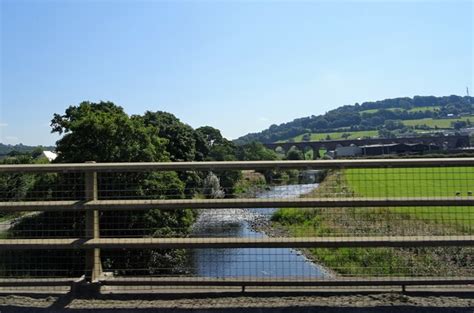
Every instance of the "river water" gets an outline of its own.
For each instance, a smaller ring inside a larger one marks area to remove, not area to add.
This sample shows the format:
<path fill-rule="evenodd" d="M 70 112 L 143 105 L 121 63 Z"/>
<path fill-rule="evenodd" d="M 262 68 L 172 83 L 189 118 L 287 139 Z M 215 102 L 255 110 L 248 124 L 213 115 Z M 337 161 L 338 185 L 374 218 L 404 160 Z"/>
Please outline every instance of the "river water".
<path fill-rule="evenodd" d="M 202 277 L 267 277 L 276 278 L 293 277 L 318 278 L 328 276 L 327 272 L 320 266 L 311 262 L 297 250 L 288 248 L 233 248 L 231 249 L 194 249 L 191 253 L 192 266 L 195 270 L 195 275 Z M 193 226 L 192 237 L 238 237 L 253 238 L 266 237 L 263 233 L 253 230 L 251 224 L 260 221 L 268 221 L 276 209 L 272 208 L 265 209 L 216 209 L 202 210 L 196 222 Z M 274 187 L 257 195 L 257 198 L 293 198 L 309 192 L 318 186 L 318 184 L 305 184 L 303 185 L 287 185 Z"/>

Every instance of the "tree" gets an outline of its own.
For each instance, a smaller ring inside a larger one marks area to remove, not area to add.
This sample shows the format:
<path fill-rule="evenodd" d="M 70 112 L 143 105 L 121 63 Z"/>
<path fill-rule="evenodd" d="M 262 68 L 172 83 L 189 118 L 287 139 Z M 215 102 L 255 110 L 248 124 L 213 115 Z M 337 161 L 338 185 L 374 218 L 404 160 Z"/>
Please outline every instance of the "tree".
<path fill-rule="evenodd" d="M 219 130 L 210 126 L 206 126 L 196 129 L 196 137 L 199 138 L 196 142 L 197 146 L 196 152 L 204 161 L 232 161 L 236 160 L 236 152 L 237 148 L 234 143 L 224 138 L 221 134 Z M 226 195 L 232 195 L 234 190 L 235 185 L 241 176 L 241 171 L 220 171 L 214 173 L 218 177 Z"/>
<path fill-rule="evenodd" d="M 57 143 L 58 157 L 55 162 L 81 162 L 88 161 L 111 162 L 170 161 L 170 154 L 167 150 L 168 140 L 159 136 L 160 126 L 145 122 L 144 118 L 139 116 L 128 116 L 122 108 L 110 102 L 91 103 L 84 102 L 77 106 L 70 106 L 63 115 L 55 114 L 51 123 L 52 131 L 64 135 Z M 192 223 L 194 214 L 189 210 L 177 210 L 167 211 L 153 209 L 146 212 L 135 211 L 121 213 L 119 220 L 116 212 L 102 211 L 100 219 L 106 235 L 161 236 L 183 236 Z M 144 172 L 142 173 L 111 173 L 99 176 L 99 198 L 117 197 L 157 199 L 162 198 L 182 198 L 184 194 L 184 184 L 175 172 Z M 118 255 L 114 252 L 104 252 L 104 267 L 113 265 L 118 268 L 126 268 L 135 262 L 148 265 L 150 271 L 166 271 L 162 268 L 172 268 L 171 263 L 182 258 L 180 252 L 173 250 L 147 250 L 136 252 L 125 250 Z M 47 230 L 55 228 L 45 225 L 52 222 L 65 228 L 68 235 L 79 236 L 84 228 L 84 216 L 74 212 L 46 212 L 36 217 L 37 223 L 29 222 L 28 234 L 31 235 L 32 225 L 38 228 L 39 235 L 48 236 Z M 62 174 L 55 179 L 55 194 L 62 195 L 62 186 L 68 185 L 67 196 L 75 199 L 82 196 L 84 179 L 78 175 Z M 21 236 L 25 230 L 23 223 L 19 223 L 11 232 Z M 38 258 L 36 252 L 26 251 L 24 257 Z M 69 270 L 71 264 L 63 264 Z M 77 266 L 83 268 L 83 265 L 76 262 Z M 160 263 L 168 259 L 168 263 Z"/>
<path fill-rule="evenodd" d="M 202 126 L 204 127 L 197 128 L 196 131 L 202 135 L 205 143 L 209 149 L 215 144 L 221 144 L 224 139 L 219 130 L 210 126 Z"/>
<path fill-rule="evenodd" d="M 13 201 L 24 200 L 27 195 L 31 189 L 34 185 L 34 175 L 30 174 L 22 174 L 15 173 L 11 174 L 6 174 L 0 175 L 0 193 L 2 200 L 7 201 Z M 25 155 L 19 155 L 15 157 L 11 157 L 1 160 L 1 164 L 29 164 L 33 163 L 32 157 Z M 0 216 L 2 216 L 3 212 L 0 212 Z"/>
<path fill-rule="evenodd" d="M 83 162 L 87 161 L 108 162 L 165 161 L 169 160 L 169 154 L 166 150 L 167 140 L 159 137 L 158 129 L 151 125 L 146 126 L 141 118 L 137 117 L 130 118 L 121 108 L 110 102 L 93 103 L 89 102 L 83 102 L 78 106 L 70 106 L 63 115 L 55 114 L 51 122 L 52 132 L 65 135 L 57 143 L 58 158 L 54 162 Z"/>
<path fill-rule="evenodd" d="M 382 129 L 379 129 L 378 134 L 380 138 L 394 138 L 396 137 L 394 133 L 384 128 L 380 128 Z"/>
<path fill-rule="evenodd" d="M 147 111 L 143 116 L 137 117 L 143 120 L 144 125 L 154 127 L 157 131 L 160 138 L 166 139 L 165 149 L 169 154 L 170 160 L 174 162 L 185 161 L 203 160 L 202 155 L 197 153 L 197 141 L 200 139 L 192 127 L 182 122 L 172 114 L 166 112 L 160 111 L 155 112 Z M 196 193 L 202 179 L 197 173 L 190 171 L 183 172 L 178 173 L 179 177 L 184 183 L 186 196 L 191 197 Z"/>
<path fill-rule="evenodd" d="M 224 198 L 225 194 L 224 190 L 221 188 L 219 179 L 214 173 L 210 172 L 209 172 L 208 176 L 205 178 L 204 182 L 204 186 L 203 193 L 209 198 Z"/>
<path fill-rule="evenodd" d="M 467 121 L 466 121 L 458 120 L 460 121 L 455 121 L 450 124 L 452 125 L 454 129 L 459 130 L 462 128 L 467 127 L 468 124 Z"/>
<path fill-rule="evenodd" d="M 386 120 L 384 124 L 384 127 L 389 130 L 391 131 L 399 129 L 403 129 L 407 127 L 400 121 L 396 120 Z"/>
<path fill-rule="evenodd" d="M 195 158 L 195 152 L 196 140 L 194 134 L 194 130 L 188 125 L 183 123 L 172 114 L 160 111 L 154 112 L 147 111 L 142 118 L 145 126 L 154 126 L 158 131 L 158 136 L 167 140 L 166 146 L 166 150 L 170 155 L 171 161 L 193 161 Z"/>
<path fill-rule="evenodd" d="M 288 160 L 304 160 L 304 155 L 302 151 L 294 147 L 292 147 L 288 152 L 286 158 Z"/>
<path fill-rule="evenodd" d="M 179 128 L 178 121 L 174 116 L 163 113 L 153 113 L 147 112 L 146 117 L 133 116 L 129 117 L 122 108 L 110 102 L 104 102 L 96 103 L 84 102 L 77 106 L 70 106 L 63 115 L 55 114 L 51 124 L 54 132 L 65 135 L 57 143 L 57 150 L 59 154 L 56 162 L 83 162 L 87 161 L 108 162 L 151 162 L 170 161 L 170 154 L 167 150 L 169 140 L 159 137 L 160 128 L 163 133 L 172 128 Z M 173 172 L 152 172 L 150 173 L 118 173 L 107 176 L 98 183 L 103 191 L 110 193 L 110 186 L 117 185 L 131 197 L 148 196 L 152 194 L 156 197 L 182 197 L 184 186 L 179 180 L 177 174 Z M 187 151 L 191 157 L 195 154 L 193 148 L 184 152 L 174 149 L 175 155 L 183 156 Z M 174 190 L 174 194 L 170 194 L 168 190 Z M 189 142 L 195 142 L 192 137 Z M 166 134 L 170 135 L 171 131 Z"/>
<path fill-rule="evenodd" d="M 244 145 L 237 147 L 237 157 L 239 160 L 246 161 L 271 160 L 277 160 L 278 158 L 276 152 L 267 148 L 261 143 L 253 141 L 254 142 Z"/>
<path fill-rule="evenodd" d="M 34 149 L 31 153 L 32 158 L 35 158 L 40 157 L 44 150 L 43 147 L 39 146 L 35 148 Z"/>
<path fill-rule="evenodd" d="M 237 159 L 244 161 L 277 160 L 278 156 L 276 152 L 267 148 L 261 143 L 255 141 L 248 144 L 237 147 Z M 269 182 L 275 177 L 278 176 L 278 171 L 273 169 L 269 169 L 267 170 L 263 170 L 257 171 L 264 175 L 266 181 Z"/>

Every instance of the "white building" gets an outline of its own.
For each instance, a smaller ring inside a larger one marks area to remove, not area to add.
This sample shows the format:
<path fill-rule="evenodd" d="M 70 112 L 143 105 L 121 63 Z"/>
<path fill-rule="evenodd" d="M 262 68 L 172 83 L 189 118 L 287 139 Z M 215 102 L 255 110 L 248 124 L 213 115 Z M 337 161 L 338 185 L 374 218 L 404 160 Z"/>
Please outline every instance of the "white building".
<path fill-rule="evenodd" d="M 50 162 L 56 159 L 57 158 L 57 154 L 51 151 L 44 151 L 37 157 L 40 158 L 45 158 Z"/>

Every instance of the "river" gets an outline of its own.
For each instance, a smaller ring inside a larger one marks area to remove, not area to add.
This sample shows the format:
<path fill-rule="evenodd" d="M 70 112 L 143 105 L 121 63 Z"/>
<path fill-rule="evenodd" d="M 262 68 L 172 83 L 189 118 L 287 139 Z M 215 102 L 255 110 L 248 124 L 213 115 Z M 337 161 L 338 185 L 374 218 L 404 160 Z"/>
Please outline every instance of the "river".
<path fill-rule="evenodd" d="M 234 248 L 232 249 L 194 249 L 191 253 L 192 266 L 196 276 L 205 277 L 261 277 L 278 278 L 290 277 L 321 278 L 329 275 L 323 267 L 313 263 L 297 250 L 288 248 Z M 269 220 L 276 209 L 271 208 L 267 209 L 209 209 L 202 210 L 192 229 L 192 237 L 240 237 L 253 238 L 266 237 L 263 233 L 253 230 L 251 225 L 256 221 Z M 318 184 L 305 184 L 303 185 L 287 185 L 274 187 L 257 195 L 257 198 L 287 198 L 298 197 L 318 187 Z"/>

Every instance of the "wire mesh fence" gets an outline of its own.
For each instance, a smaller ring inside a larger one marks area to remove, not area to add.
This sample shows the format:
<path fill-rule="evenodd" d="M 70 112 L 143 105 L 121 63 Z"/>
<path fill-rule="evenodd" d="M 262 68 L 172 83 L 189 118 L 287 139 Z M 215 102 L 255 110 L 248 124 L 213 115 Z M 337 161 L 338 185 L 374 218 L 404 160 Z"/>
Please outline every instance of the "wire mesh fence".
<path fill-rule="evenodd" d="M 64 168 L 0 166 L 0 281 L 6 286 L 11 279 L 77 278 L 86 274 L 86 278 L 106 284 L 117 283 L 131 284 L 130 279 L 135 278 L 145 286 L 165 284 L 199 284 L 210 280 L 236 284 L 240 282 L 294 284 L 351 281 L 376 284 L 399 281 L 415 283 L 420 279 L 431 279 L 430 283 L 474 282 L 474 159 L 416 160 L 416 166 L 406 159 L 406 165 L 400 160 L 364 160 L 363 164 L 347 161 L 325 163 L 316 161 L 252 163 L 216 162 L 204 168 L 196 163 L 172 170 L 173 164 L 165 170 L 151 166 L 138 169 L 123 163 L 118 170 L 107 164 L 99 164 L 101 168 L 60 165 Z"/>

